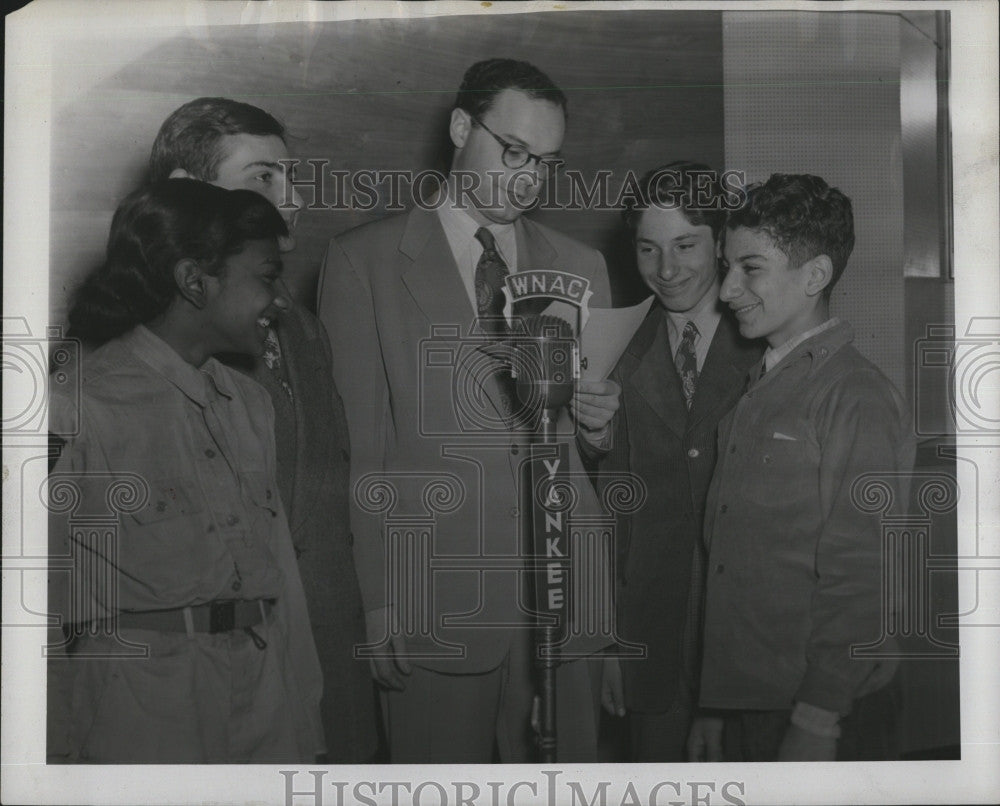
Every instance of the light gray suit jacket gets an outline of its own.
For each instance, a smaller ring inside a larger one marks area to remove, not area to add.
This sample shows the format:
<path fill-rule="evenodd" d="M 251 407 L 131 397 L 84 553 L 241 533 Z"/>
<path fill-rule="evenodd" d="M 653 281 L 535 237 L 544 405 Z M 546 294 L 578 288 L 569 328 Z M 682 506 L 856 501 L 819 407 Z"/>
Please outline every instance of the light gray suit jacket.
<path fill-rule="evenodd" d="M 406 615 L 428 614 L 429 622 L 411 624 L 407 644 L 419 665 L 452 673 L 475 673 L 495 668 L 505 657 L 513 632 L 531 623 L 524 587 L 528 576 L 515 570 L 525 539 L 520 471 L 527 455 L 526 438 L 501 428 L 475 430 L 461 410 L 463 405 L 497 419 L 502 395 L 490 364 L 468 339 L 474 313 L 437 213 L 420 209 L 352 229 L 331 241 L 320 281 L 319 312 L 333 343 L 335 380 L 344 400 L 352 446 L 352 478 L 355 483 L 372 473 L 387 475 L 394 499 L 379 498 L 379 488 L 355 489 L 352 523 L 355 539 L 355 560 L 367 610 L 391 603 Z M 546 227 L 521 218 L 515 225 L 519 270 L 557 269 L 589 278 L 593 291 L 592 306 L 605 307 L 611 303 L 606 268 L 600 253 Z M 426 563 L 418 557 L 387 586 L 386 528 L 398 530 L 403 539 L 426 540 L 425 556 L 433 556 L 433 596 L 427 587 Z M 576 512 L 600 510 L 590 485 L 577 485 L 581 498 Z M 434 350 L 426 341 L 437 326 L 451 326 L 454 338 L 437 339 Z M 465 355 L 484 371 L 472 380 L 459 368 Z M 477 556 L 509 566 L 485 572 Z M 594 651 L 608 641 L 585 641 L 573 650 Z M 570 444 L 571 471 L 583 473 L 578 454 Z"/>

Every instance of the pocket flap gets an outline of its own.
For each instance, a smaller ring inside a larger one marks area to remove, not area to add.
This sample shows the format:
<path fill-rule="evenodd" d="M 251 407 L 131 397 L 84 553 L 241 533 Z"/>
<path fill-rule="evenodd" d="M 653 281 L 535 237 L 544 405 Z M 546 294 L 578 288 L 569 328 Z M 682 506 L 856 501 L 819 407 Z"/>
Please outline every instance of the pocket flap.
<path fill-rule="evenodd" d="M 278 494 L 277 487 L 267 473 L 260 471 L 250 471 L 245 474 L 251 497 L 254 503 L 273 512 L 278 512 Z"/>
<path fill-rule="evenodd" d="M 197 485 L 188 479 L 180 478 L 173 478 L 150 482 L 147 506 L 132 514 L 136 521 L 143 524 L 155 523 L 184 515 L 189 515 L 205 511 L 203 498 Z"/>

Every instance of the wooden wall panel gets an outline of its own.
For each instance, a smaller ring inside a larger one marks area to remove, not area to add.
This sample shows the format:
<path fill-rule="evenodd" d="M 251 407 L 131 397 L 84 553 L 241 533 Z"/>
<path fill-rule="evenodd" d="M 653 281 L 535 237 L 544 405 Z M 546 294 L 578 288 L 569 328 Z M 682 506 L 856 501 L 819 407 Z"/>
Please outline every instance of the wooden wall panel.
<path fill-rule="evenodd" d="M 181 103 L 202 95 L 228 96 L 267 108 L 288 126 L 294 156 L 327 159 L 332 170 L 438 168 L 446 157 L 448 113 L 466 67 L 483 57 L 506 56 L 528 60 L 550 74 L 569 96 L 569 124 L 564 150 L 567 166 L 588 171 L 611 169 L 618 183 L 629 168 L 639 172 L 671 159 L 690 158 L 720 165 L 723 155 L 722 37 L 720 12 L 587 11 L 499 16 L 228 26 L 177 31 L 144 51 L 131 43 L 126 61 L 115 67 L 115 47 L 82 39 L 56 72 L 52 148 L 51 306 L 54 323 L 64 320 L 66 294 L 101 257 L 113 208 L 140 180 L 150 145 L 162 120 Z M 379 211 L 313 210 L 299 216 L 298 248 L 287 260 L 290 284 L 302 301 L 312 302 L 317 271 L 329 237 L 385 213 Z M 559 211 L 536 212 L 536 218 L 606 251 L 617 277 L 628 277 L 632 255 L 619 241 L 619 218 L 615 211 Z M 100 63 L 100 80 L 82 88 L 79 72 L 84 64 Z"/>
<path fill-rule="evenodd" d="M 831 311 L 854 324 L 856 346 L 902 390 L 905 382 L 903 279 L 903 167 L 900 148 L 899 61 L 899 19 L 893 15 L 775 12 L 766 14 L 736 11 L 724 13 L 726 94 L 726 168 L 742 170 L 752 182 L 765 179 L 773 172 L 817 174 L 847 194 L 853 202 L 856 242 L 849 264 L 832 293 Z M 759 55 L 775 43 L 781 43 L 766 60 Z"/>

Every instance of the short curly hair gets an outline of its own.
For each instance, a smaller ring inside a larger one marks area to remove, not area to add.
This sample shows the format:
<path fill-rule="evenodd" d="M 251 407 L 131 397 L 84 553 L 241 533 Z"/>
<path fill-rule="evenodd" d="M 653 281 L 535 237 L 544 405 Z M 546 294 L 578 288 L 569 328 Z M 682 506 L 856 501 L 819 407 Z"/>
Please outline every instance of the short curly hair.
<path fill-rule="evenodd" d="M 845 269 L 855 243 L 852 202 L 840 189 L 831 187 L 821 177 L 805 174 L 773 174 L 767 181 L 749 186 L 744 206 L 729 213 L 726 220 L 726 230 L 731 231 L 741 227 L 765 232 L 788 257 L 793 266 L 798 266 L 819 255 L 829 256 L 833 267 L 833 274 L 824 292 L 828 296 Z"/>
<path fill-rule="evenodd" d="M 507 89 L 516 89 L 535 99 L 547 100 L 557 105 L 566 113 L 567 99 L 565 95 L 546 74 L 527 62 L 504 58 L 493 58 L 475 63 L 466 71 L 455 101 L 455 106 L 474 116 L 481 116 L 492 107 L 499 93 Z"/>
<path fill-rule="evenodd" d="M 285 140 L 286 128 L 272 115 L 255 106 L 221 97 L 200 97 L 177 108 L 163 123 L 152 145 L 147 178 L 150 183 L 166 180 L 174 169 L 183 169 L 194 178 L 209 182 L 216 180 L 219 162 L 225 157 L 220 148 L 220 142 L 225 135 L 247 134 L 261 136 L 275 136 Z"/>

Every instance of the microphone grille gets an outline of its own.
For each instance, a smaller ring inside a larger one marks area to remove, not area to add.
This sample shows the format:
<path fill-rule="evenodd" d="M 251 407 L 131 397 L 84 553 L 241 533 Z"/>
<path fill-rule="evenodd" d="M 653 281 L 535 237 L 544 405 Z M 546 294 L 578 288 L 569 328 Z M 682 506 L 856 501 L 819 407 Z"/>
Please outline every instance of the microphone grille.
<path fill-rule="evenodd" d="M 550 314 L 541 314 L 525 317 L 525 324 L 528 335 L 534 337 L 569 339 L 573 338 L 573 328 L 564 318 Z"/>

